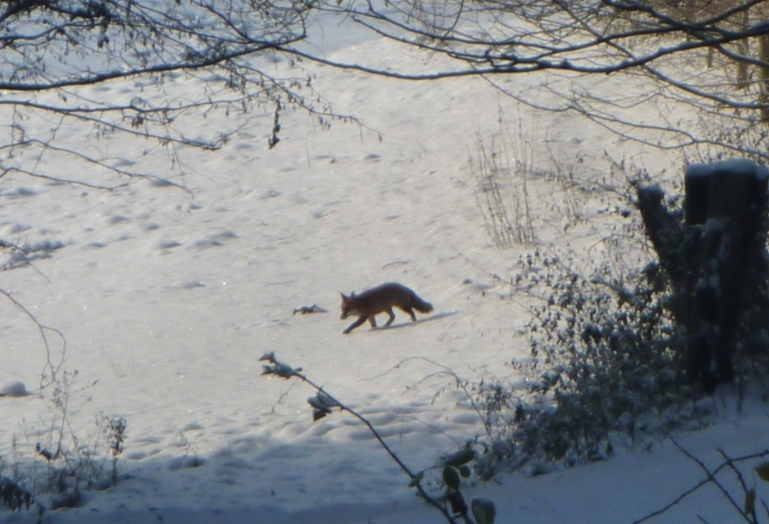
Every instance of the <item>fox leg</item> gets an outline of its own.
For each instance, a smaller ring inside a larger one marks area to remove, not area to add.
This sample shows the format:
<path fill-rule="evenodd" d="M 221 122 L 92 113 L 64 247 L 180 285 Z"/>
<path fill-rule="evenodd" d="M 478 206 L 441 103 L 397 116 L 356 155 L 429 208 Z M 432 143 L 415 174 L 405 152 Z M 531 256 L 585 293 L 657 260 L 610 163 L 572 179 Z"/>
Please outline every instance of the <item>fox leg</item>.
<path fill-rule="evenodd" d="M 389 318 L 384 327 L 391 325 L 395 318 L 395 316 L 392 310 L 392 308 L 391 308 L 386 311 L 389 316 Z"/>
<path fill-rule="evenodd" d="M 375 317 L 374 315 L 373 315 L 368 318 L 368 319 L 373 329 L 377 327 Z"/>
<path fill-rule="evenodd" d="M 413 310 L 410 306 L 399 306 L 400 309 L 409 314 L 411 318 L 414 322 L 417 320 Z"/>
<path fill-rule="evenodd" d="M 360 317 L 343 331 L 344 334 L 348 334 L 351 331 L 365 322 L 367 318 L 365 317 Z M 373 317 L 370 318 L 373 320 Z"/>

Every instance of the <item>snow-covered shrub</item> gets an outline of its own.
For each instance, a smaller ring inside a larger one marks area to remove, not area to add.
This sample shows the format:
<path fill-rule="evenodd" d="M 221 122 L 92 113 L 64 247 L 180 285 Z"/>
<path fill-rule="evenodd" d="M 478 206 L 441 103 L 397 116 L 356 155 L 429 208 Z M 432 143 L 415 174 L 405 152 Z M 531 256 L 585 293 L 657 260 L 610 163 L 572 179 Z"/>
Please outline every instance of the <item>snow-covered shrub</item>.
<path fill-rule="evenodd" d="M 35 503 L 34 496 L 27 490 L 21 487 L 10 479 L 0 475 L 0 503 L 6 508 L 11 511 L 21 511 L 23 508 L 29 510 L 31 506 Z"/>
<path fill-rule="evenodd" d="M 499 461 L 537 473 L 545 472 L 554 464 L 570 465 L 579 462 L 604 458 L 611 453 L 610 434 L 624 434 L 632 441 L 641 435 L 669 428 L 692 416 L 693 390 L 684 378 L 682 352 L 683 340 L 665 306 L 665 285 L 655 262 L 624 277 L 617 277 L 607 264 L 588 276 L 572 270 L 563 259 L 537 252 L 519 261 L 523 269 L 537 266 L 538 271 L 522 271 L 525 287 L 532 293 L 539 293 L 542 303 L 531 307 L 532 316 L 523 330 L 530 347 L 531 359 L 515 361 L 512 365 L 529 377 L 530 387 L 522 396 L 497 385 L 480 388 L 487 410 L 487 423 L 495 437 L 488 450 L 487 464 L 490 468 Z"/>

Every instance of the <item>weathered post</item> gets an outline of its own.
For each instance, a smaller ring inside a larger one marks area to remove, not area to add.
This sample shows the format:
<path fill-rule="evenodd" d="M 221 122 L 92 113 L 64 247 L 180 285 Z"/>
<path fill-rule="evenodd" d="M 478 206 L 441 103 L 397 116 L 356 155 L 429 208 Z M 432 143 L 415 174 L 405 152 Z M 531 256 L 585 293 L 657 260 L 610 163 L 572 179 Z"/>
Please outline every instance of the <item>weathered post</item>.
<path fill-rule="evenodd" d="M 710 165 L 692 165 L 686 169 L 685 196 L 685 220 L 694 241 L 693 257 L 689 262 L 693 278 L 691 309 L 687 323 L 688 340 L 687 371 L 691 380 L 700 383 L 707 393 L 711 393 L 718 383 L 732 381 L 734 346 L 744 312 L 756 290 L 749 287 L 763 287 L 753 278 L 758 274 L 766 274 L 765 268 L 751 266 L 767 264 L 760 255 L 765 249 L 766 227 L 762 218 L 766 207 L 769 170 L 748 160 L 732 160 Z"/>
<path fill-rule="evenodd" d="M 685 175 L 685 193 L 683 221 L 663 204 L 664 194 L 659 186 L 638 187 L 639 206 L 646 229 L 660 260 L 660 266 L 670 279 L 672 290 L 670 306 L 676 323 L 687 336 L 685 359 L 689 381 L 700 384 L 706 392 L 712 393 L 720 382 L 730 382 L 734 377 L 733 358 L 736 343 L 747 338 L 746 312 L 767 306 L 767 277 L 769 273 L 766 252 L 767 229 L 769 224 L 766 218 L 769 169 L 747 160 L 731 160 L 710 165 L 698 164 L 688 166 Z"/>

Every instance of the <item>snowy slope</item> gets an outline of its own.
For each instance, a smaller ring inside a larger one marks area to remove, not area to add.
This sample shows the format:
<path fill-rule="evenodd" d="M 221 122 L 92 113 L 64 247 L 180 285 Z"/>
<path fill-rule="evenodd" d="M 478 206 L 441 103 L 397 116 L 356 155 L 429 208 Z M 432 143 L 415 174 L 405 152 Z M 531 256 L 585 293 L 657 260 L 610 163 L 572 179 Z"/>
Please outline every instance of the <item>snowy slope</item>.
<path fill-rule="evenodd" d="M 306 398 L 315 392 L 303 384 L 262 377 L 259 356 L 271 351 L 367 417 L 413 471 L 433 466 L 440 455 L 484 432 L 478 416 L 452 374 L 475 383 L 483 378 L 515 383 L 521 379 L 506 364 L 527 350 L 515 333 L 526 319 L 526 301 L 492 275 L 511 276 L 523 247 L 500 251 L 490 243 L 466 166 L 477 136 L 498 133 L 500 112 L 527 143 L 535 165 L 552 170 L 554 160 L 569 166 L 582 156 L 586 179 L 606 168 L 600 161 L 604 149 L 654 168 L 682 172 L 679 160 L 648 153 L 566 113 L 540 113 L 514 104 L 480 79 L 411 84 L 323 69 L 315 84 L 341 113 L 359 115 L 367 127 L 337 122 L 327 131 L 304 113 L 284 112 L 280 145 L 267 149 L 271 107 L 246 115 L 212 116 L 198 132 L 244 124 L 237 136 L 217 153 L 180 152 L 188 192 L 139 179 L 112 192 L 9 175 L 0 180 L 0 229 L 3 239 L 44 248 L 33 264 L 4 272 L 2 289 L 27 308 L 41 324 L 57 328 L 67 339 L 63 370 L 76 371 L 66 414 L 82 446 L 97 441 L 99 415 L 126 418 L 128 431 L 118 467 L 128 478 L 106 491 L 88 492 L 80 508 L 47 513 L 51 523 L 144 522 L 426 523 L 442 521 L 406 487 L 408 481 L 362 425 L 340 413 L 313 424 Z M 702 473 L 668 442 L 647 451 L 622 449 L 614 459 L 536 478 L 515 475 L 469 490 L 496 502 L 499 523 L 631 522 L 667 503 L 702 478 Z M 47 357 L 36 326 L 6 299 L 0 302 L 4 348 L 0 384 L 22 382 L 33 395 L 0 398 L 2 474 L 9 476 L 17 463 L 29 482 L 45 468 L 35 457 L 34 445 L 48 438 L 55 410 L 37 390 Z M 400 312 L 390 329 L 374 331 L 365 325 L 345 337 L 341 332 L 350 321 L 338 320 L 339 292 L 358 291 L 385 281 L 400 281 L 434 304 L 435 312 L 413 324 Z M 606 195 L 584 202 L 591 221 L 567 227 L 562 190 L 545 176 L 534 176 L 529 184 L 537 232 L 543 245 L 592 246 L 609 225 L 596 213 Z M 767 419 L 757 407 L 740 418 L 722 406 L 722 421 L 707 431 L 680 435 L 681 444 L 710 464 L 718 464 L 717 445 L 736 455 L 766 448 Z M 108 136 L 88 141 L 94 151 L 165 172 L 168 157 L 137 141 Z M 735 521 L 719 493 L 705 490 L 655 522 L 693 522 L 699 513 L 710 522 Z M 349 60 L 360 54 L 418 62 L 420 56 L 375 39 L 341 49 L 333 56 Z M 121 84 L 96 87 L 88 96 L 130 97 L 142 86 Z M 62 164 L 61 172 L 98 183 L 104 174 Z M 542 77 L 510 79 L 517 89 L 536 90 Z M 176 94 L 190 89 L 183 76 L 160 88 Z M 329 312 L 308 315 L 294 314 L 294 309 L 315 304 Z M 0 513 L 6 522 L 31 522 L 34 515 Z M 50 342 L 56 360 L 62 346 L 54 335 Z M 88 135 L 84 129 L 72 129 L 72 141 Z"/>

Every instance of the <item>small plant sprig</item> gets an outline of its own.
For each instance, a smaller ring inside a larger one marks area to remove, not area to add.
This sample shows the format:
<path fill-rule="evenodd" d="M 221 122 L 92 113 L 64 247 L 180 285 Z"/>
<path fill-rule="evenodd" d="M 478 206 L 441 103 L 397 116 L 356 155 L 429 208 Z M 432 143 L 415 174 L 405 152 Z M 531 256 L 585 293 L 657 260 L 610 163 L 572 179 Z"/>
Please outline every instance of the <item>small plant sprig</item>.
<path fill-rule="evenodd" d="M 117 483 L 118 479 L 117 466 L 119 454 L 122 454 L 123 448 L 123 444 L 125 440 L 126 420 L 122 417 L 114 419 L 107 416 L 105 416 L 105 420 L 108 424 L 108 431 L 110 438 L 110 453 L 112 456 L 112 461 L 111 482 L 114 487 Z"/>
<path fill-rule="evenodd" d="M 440 512 L 449 524 L 455 524 L 460 517 L 466 524 L 494 524 L 496 510 L 492 501 L 479 498 L 473 499 L 469 509 L 460 490 L 460 478 L 469 476 L 470 470 L 467 464 L 475 458 L 475 452 L 468 446 L 458 452 L 443 459 L 443 481 L 447 491 L 440 500 L 428 494 L 422 485 L 424 471 L 414 472 L 395 454 L 369 420 L 352 409 L 343 404 L 301 373 L 302 368 L 294 368 L 276 359 L 273 351 L 263 355 L 259 360 L 269 362 L 263 366 L 262 375 L 274 375 L 288 380 L 295 378 L 307 384 L 317 391 L 315 396 L 308 398 L 308 402 L 313 409 L 313 422 L 321 419 L 332 413 L 334 408 L 347 412 L 364 424 L 392 459 L 410 478 L 409 487 L 413 487 L 426 502 Z M 444 499 L 449 503 L 449 508 L 440 501 Z"/>

